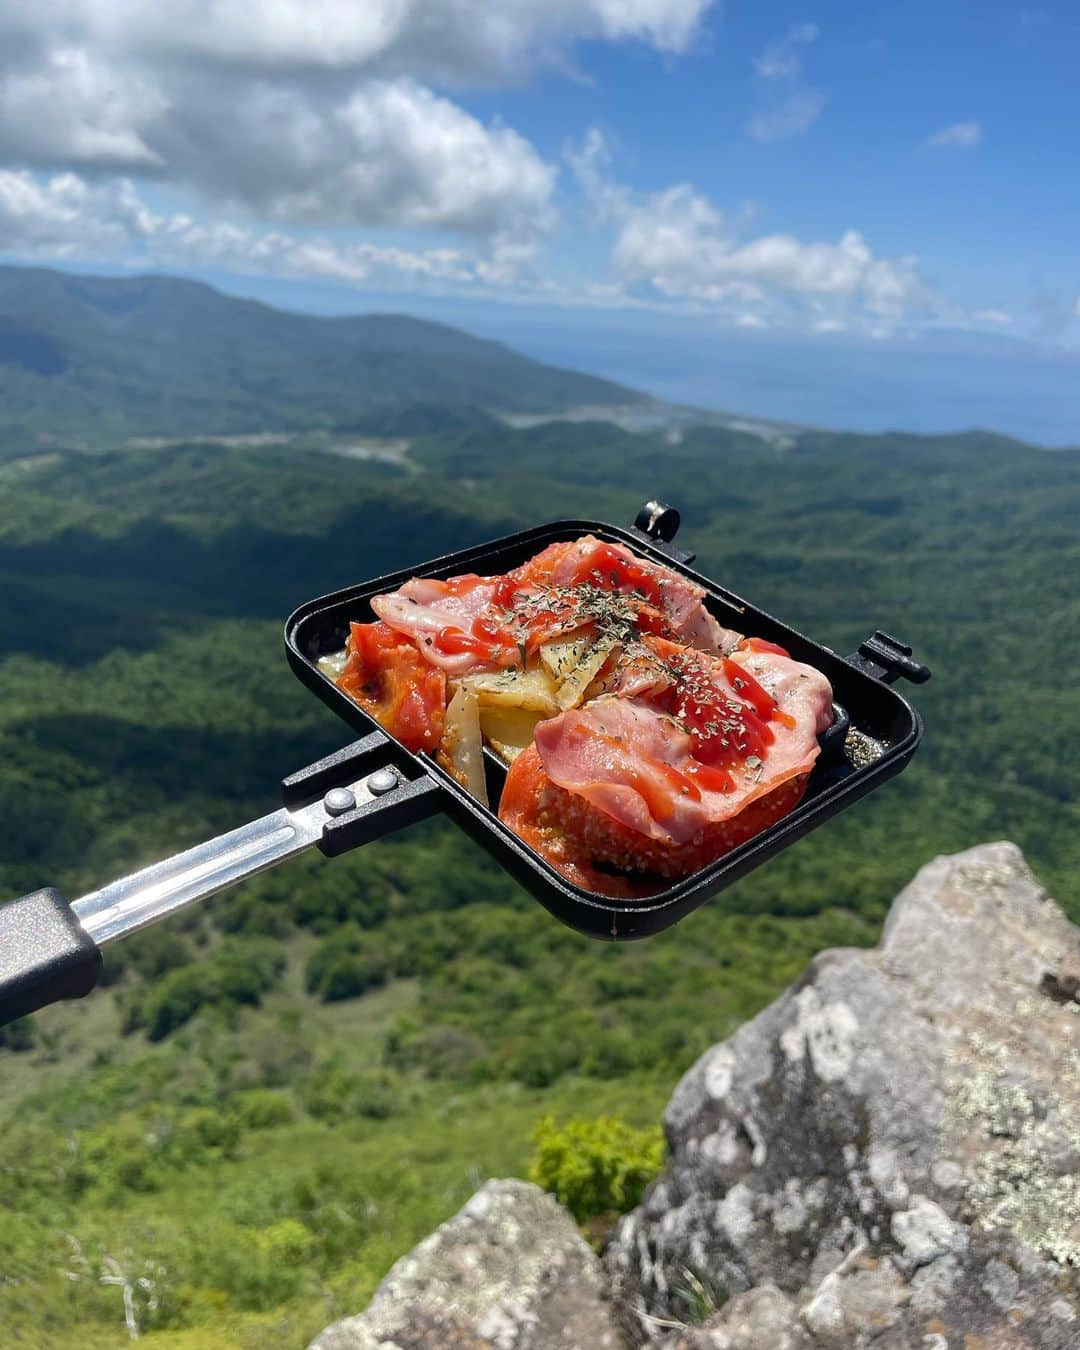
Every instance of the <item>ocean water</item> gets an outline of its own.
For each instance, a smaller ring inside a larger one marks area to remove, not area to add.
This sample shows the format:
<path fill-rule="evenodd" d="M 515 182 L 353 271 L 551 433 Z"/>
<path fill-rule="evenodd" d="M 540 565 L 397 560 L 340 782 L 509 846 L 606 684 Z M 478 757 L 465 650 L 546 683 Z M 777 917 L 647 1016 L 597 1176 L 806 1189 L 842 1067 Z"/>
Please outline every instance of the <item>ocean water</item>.
<path fill-rule="evenodd" d="M 943 432 L 984 428 L 1051 447 L 1080 447 L 1080 354 L 1059 348 L 955 334 L 924 335 L 916 339 L 888 341 L 779 337 L 664 326 L 658 330 L 604 330 L 571 321 L 553 328 L 547 319 L 537 322 L 502 322 L 499 333 L 482 321 L 467 326 L 504 339 L 531 356 L 613 378 L 673 402 L 841 430 Z"/>

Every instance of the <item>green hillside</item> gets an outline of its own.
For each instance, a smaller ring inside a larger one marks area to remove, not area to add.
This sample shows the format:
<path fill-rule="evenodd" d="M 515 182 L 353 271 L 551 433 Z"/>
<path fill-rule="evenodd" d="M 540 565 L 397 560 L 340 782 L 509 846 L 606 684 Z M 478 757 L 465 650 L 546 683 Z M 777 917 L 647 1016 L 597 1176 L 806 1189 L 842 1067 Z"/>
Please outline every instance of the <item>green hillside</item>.
<path fill-rule="evenodd" d="M 659 938 L 622 948 L 590 942 L 558 926 L 449 825 L 433 822 L 340 859 L 304 858 L 109 951 L 108 986 L 83 1005 L 53 1009 L 8 1033 L 0 1057 L 0 1319 L 5 1347 L 124 1346 L 122 1290 L 102 1274 L 132 1281 L 144 1344 L 177 1350 L 297 1346 L 336 1315 L 358 1310 L 388 1264 L 461 1203 L 484 1175 L 524 1171 L 539 1118 L 616 1112 L 637 1125 L 655 1122 L 676 1078 L 695 1056 L 771 999 L 823 945 L 872 943 L 890 897 L 929 856 L 1000 836 L 1016 840 L 1073 917 L 1080 917 L 1080 764 L 1063 749 L 1080 716 L 1080 690 L 1061 660 L 1079 641 L 1080 459 L 981 435 L 953 438 L 805 436 L 784 453 L 738 432 L 696 428 L 675 444 L 600 424 L 553 424 L 515 432 L 470 415 L 440 434 L 420 415 L 402 463 L 363 462 L 315 451 L 187 446 L 86 456 L 26 449 L 0 466 L 0 888 L 10 895 L 49 882 L 73 895 L 275 805 L 276 780 L 350 735 L 285 669 L 280 621 L 300 599 L 541 519 L 573 514 L 628 521 L 645 496 L 678 503 L 704 571 L 842 652 L 879 625 L 910 641 L 935 678 L 912 695 L 927 719 L 926 744 L 906 774 Z"/>
<path fill-rule="evenodd" d="M 419 402 L 447 408 L 477 407 L 516 412 L 551 412 L 575 405 L 629 404 L 643 396 L 604 380 L 532 361 L 499 344 L 442 325 L 394 314 L 325 318 L 284 312 L 257 302 L 228 297 L 201 283 L 160 276 L 120 278 L 80 276 L 41 269 L 0 267 L 0 452 L 33 443 L 39 436 L 76 446 L 115 443 L 132 436 L 245 433 L 362 425 Z"/>

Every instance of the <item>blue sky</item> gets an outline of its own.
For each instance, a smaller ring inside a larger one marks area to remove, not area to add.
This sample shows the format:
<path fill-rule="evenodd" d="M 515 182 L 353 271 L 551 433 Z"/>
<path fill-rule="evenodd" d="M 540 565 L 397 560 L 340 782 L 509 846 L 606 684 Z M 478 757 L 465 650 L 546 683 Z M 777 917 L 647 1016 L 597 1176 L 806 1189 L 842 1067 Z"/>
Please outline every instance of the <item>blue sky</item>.
<path fill-rule="evenodd" d="M 1016 385 L 1013 411 L 997 409 L 997 425 L 1052 439 L 1080 439 L 1080 405 L 1045 416 L 1046 369 L 1080 372 L 1080 250 L 1077 245 L 1080 27 L 1073 4 L 939 3 L 712 3 L 708 0 L 421 0 L 182 0 L 157 8 L 126 0 L 42 0 L 0 15 L 0 257 L 73 266 L 180 271 L 283 303 L 325 310 L 408 308 L 510 336 L 549 357 L 553 325 L 564 333 L 563 356 L 602 369 L 611 332 L 636 334 L 635 366 L 652 387 L 648 354 L 686 339 L 688 386 L 709 390 L 701 343 L 730 364 L 731 351 L 778 363 L 778 381 L 748 380 L 759 412 L 791 415 L 792 361 L 841 379 L 854 350 L 892 352 L 890 374 L 918 349 L 911 376 L 926 382 L 928 353 L 955 364 L 963 411 L 978 414 L 978 394 Z M 915 424 L 883 386 L 863 411 L 867 423 Z M 823 400 L 806 397 L 808 421 Z"/>

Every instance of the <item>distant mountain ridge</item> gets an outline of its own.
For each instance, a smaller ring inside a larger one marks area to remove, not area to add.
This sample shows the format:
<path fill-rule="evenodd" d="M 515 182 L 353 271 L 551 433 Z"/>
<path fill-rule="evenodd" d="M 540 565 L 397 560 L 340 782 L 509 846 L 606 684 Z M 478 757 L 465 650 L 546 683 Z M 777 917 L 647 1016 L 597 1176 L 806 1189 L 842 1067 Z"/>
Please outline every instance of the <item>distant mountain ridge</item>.
<path fill-rule="evenodd" d="M 504 345 L 440 324 L 393 313 L 324 318 L 279 310 L 256 301 L 230 297 L 203 283 L 159 275 L 113 278 L 11 266 L 0 268 L 0 446 L 52 438 L 90 444 L 110 443 L 136 435 L 220 434 L 356 425 L 418 405 L 541 414 L 581 405 L 604 407 L 647 403 L 647 396 L 606 380 L 532 361 Z"/>

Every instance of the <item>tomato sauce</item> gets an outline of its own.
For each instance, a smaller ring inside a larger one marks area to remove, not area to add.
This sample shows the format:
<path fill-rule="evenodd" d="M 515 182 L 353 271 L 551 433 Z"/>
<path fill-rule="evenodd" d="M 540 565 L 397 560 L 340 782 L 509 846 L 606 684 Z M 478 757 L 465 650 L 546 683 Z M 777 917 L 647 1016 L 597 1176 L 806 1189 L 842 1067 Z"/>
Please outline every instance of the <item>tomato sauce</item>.
<path fill-rule="evenodd" d="M 610 545 L 602 544 L 590 555 L 588 573 L 581 579 L 599 588 L 619 591 L 632 590 L 644 597 L 651 605 L 659 607 L 662 599 L 659 583 L 653 573 L 633 560 L 627 559 Z"/>
<path fill-rule="evenodd" d="M 413 644 L 380 621 L 369 624 L 352 623 L 346 664 L 338 681 L 340 687 L 412 752 L 434 751 L 442 737 L 446 704 L 446 686 L 444 674 L 424 660 Z"/>

